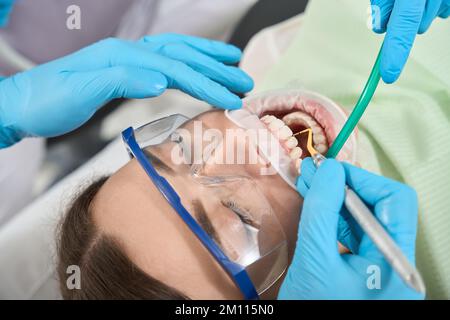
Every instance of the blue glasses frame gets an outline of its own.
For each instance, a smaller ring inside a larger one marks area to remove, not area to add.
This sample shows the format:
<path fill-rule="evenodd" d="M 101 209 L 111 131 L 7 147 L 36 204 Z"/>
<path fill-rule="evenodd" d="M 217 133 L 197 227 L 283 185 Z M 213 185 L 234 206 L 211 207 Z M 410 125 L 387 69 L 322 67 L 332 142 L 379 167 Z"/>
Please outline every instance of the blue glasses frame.
<path fill-rule="evenodd" d="M 133 127 L 129 127 L 121 133 L 124 142 L 127 146 L 130 156 L 136 158 L 149 177 L 157 188 L 181 218 L 187 225 L 200 241 L 232 279 L 243 295 L 246 300 L 258 300 L 259 296 L 247 272 L 244 267 L 232 261 L 227 257 L 219 246 L 209 236 L 197 222 L 182 204 L 179 196 L 169 182 L 157 172 L 137 142 L 135 136 Z"/>

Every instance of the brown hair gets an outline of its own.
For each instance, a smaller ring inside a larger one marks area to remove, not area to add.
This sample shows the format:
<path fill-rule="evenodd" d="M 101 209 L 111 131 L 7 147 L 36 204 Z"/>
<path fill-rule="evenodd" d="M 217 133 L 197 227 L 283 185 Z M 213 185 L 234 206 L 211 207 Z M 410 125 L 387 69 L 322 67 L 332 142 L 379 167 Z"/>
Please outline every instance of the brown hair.
<path fill-rule="evenodd" d="M 58 263 L 57 269 L 61 292 L 64 299 L 189 299 L 184 294 L 154 278 L 145 273 L 128 258 L 118 241 L 112 237 L 99 233 L 93 221 L 91 211 L 91 205 L 96 195 L 107 179 L 105 176 L 92 184 L 78 195 L 63 219 L 58 232 L 58 243 L 57 247 Z M 66 283 L 69 276 L 67 273 L 68 267 L 76 264 L 80 269 L 80 289 L 70 289 Z"/>

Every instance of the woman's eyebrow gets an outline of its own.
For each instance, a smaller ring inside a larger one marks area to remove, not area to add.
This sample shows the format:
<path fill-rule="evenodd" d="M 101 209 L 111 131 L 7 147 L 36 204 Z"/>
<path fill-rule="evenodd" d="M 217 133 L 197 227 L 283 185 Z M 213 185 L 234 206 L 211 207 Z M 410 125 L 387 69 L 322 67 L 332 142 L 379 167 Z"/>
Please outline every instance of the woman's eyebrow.
<path fill-rule="evenodd" d="M 145 149 L 143 150 L 148 159 L 151 163 L 157 170 L 158 171 L 164 171 L 168 173 L 174 173 L 174 170 L 164 162 L 158 157 L 149 150 L 147 149 Z"/>
<path fill-rule="evenodd" d="M 196 199 L 195 199 L 193 200 L 192 201 L 192 205 L 194 209 L 194 212 L 198 222 L 204 231 L 221 247 L 222 247 L 222 245 L 219 238 L 215 228 L 214 227 L 205 210 L 203 205 L 200 200 Z"/>
<path fill-rule="evenodd" d="M 194 209 L 194 213 L 197 218 L 198 222 L 202 228 L 219 246 L 222 246 L 216 230 L 213 225 L 206 212 L 203 205 L 199 199 L 193 199 L 192 204 Z M 148 149 L 145 149 L 144 152 L 152 164 L 157 170 L 157 171 L 161 170 L 165 171 L 169 173 L 175 173 L 174 169 L 170 167 Z"/>

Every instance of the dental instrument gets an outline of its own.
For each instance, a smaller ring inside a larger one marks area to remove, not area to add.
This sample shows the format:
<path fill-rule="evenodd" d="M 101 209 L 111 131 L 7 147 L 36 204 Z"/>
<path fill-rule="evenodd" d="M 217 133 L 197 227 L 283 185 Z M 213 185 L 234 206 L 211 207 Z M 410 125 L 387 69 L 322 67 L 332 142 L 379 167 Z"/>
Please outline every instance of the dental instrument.
<path fill-rule="evenodd" d="M 426 290 L 424 282 L 418 270 L 411 264 L 392 238 L 374 216 L 365 204 L 355 192 L 347 186 L 345 186 L 345 196 L 344 205 L 362 229 L 370 238 L 386 259 L 389 264 L 393 267 L 406 284 L 418 292 L 424 294 Z M 298 135 L 308 132 L 307 148 L 315 165 L 317 169 L 326 159 L 323 155 L 316 151 L 312 145 L 312 129 L 308 128 L 295 134 Z"/>

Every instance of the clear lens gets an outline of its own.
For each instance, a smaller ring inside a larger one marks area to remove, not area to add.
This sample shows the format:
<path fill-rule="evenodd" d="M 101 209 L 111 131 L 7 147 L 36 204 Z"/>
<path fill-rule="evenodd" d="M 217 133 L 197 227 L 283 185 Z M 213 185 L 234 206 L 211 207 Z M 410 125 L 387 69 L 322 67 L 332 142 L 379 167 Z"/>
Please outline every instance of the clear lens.
<path fill-rule="evenodd" d="M 155 145 L 159 144 L 166 140 L 176 129 L 189 120 L 190 119 L 180 114 L 176 114 L 170 116 L 159 119 L 139 128 L 135 130 L 135 137 L 137 142 L 142 149 L 148 146 Z"/>
<path fill-rule="evenodd" d="M 144 127 L 135 132 L 137 141 L 147 154 L 152 154 L 166 163 L 174 172 L 168 172 L 159 166 L 154 166 L 158 173 L 166 178 L 179 195 L 184 206 L 194 218 L 232 261 L 245 267 L 258 293 L 264 292 L 282 275 L 286 268 L 288 263 L 286 239 L 278 220 L 265 196 L 259 189 L 257 184 L 246 172 L 245 165 L 235 165 L 231 167 L 227 165 L 216 165 L 208 162 L 204 154 L 214 155 L 214 150 L 201 149 L 201 161 L 193 161 L 192 154 L 196 152 L 192 146 L 187 144 L 186 130 L 175 130 L 177 124 L 184 123 L 183 119 L 171 118 L 152 125 L 151 129 Z M 178 160 L 176 164 L 169 160 L 175 154 L 187 160 L 183 163 Z M 217 141 L 215 147 L 221 146 L 221 141 Z M 206 148 L 211 148 L 211 144 L 205 144 Z"/>
<path fill-rule="evenodd" d="M 255 182 L 243 178 L 239 178 L 232 182 L 226 182 L 205 188 L 205 192 L 209 194 L 214 190 L 215 201 L 220 203 L 224 209 L 218 209 L 212 214 L 217 215 L 236 215 L 218 227 L 222 249 L 231 260 L 245 267 L 258 292 L 261 293 L 271 286 L 283 273 L 287 265 L 287 248 L 285 236 L 276 216 L 266 198 L 259 190 Z"/>

